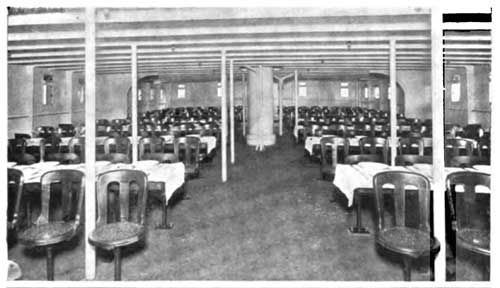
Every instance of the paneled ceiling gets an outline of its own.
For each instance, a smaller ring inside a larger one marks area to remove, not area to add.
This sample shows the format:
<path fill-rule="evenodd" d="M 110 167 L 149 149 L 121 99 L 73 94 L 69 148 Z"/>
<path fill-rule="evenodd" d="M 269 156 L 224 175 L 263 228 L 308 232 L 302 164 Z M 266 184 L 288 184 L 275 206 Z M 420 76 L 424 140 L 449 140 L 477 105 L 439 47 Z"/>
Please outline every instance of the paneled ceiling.
<path fill-rule="evenodd" d="M 349 73 L 361 74 L 387 71 L 389 67 L 389 39 L 396 39 L 397 70 L 429 70 L 431 65 L 430 10 L 421 8 L 343 9 L 321 7 L 309 8 L 295 8 L 253 7 L 244 8 L 97 8 L 96 13 L 97 73 L 129 73 L 131 69 L 131 44 L 138 44 L 138 68 L 141 75 L 154 74 L 196 77 L 209 77 L 220 72 L 221 49 L 226 51 L 227 59 L 233 59 L 237 67 L 245 65 L 263 65 L 280 67 L 283 74 L 298 69 L 302 75 L 310 77 Z M 8 64 L 31 65 L 57 70 L 83 71 L 85 59 L 85 9 L 58 9 L 33 12 L 14 8 L 8 18 Z M 448 67 L 491 63 L 491 37 L 488 25 L 476 30 L 465 30 L 459 26 L 445 26 L 444 45 L 444 60 Z"/>

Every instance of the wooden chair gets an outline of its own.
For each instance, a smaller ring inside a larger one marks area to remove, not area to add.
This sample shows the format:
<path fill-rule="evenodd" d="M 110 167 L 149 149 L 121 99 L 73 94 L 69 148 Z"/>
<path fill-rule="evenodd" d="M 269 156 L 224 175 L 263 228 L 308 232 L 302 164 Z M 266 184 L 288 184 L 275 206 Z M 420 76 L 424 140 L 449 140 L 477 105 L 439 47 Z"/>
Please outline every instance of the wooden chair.
<path fill-rule="evenodd" d="M 13 155 L 11 156 L 13 161 L 19 163 L 17 164 L 26 165 L 30 165 L 36 163 L 36 159 L 33 155 L 26 152 L 26 140 L 23 138 L 18 138 L 14 139 L 10 139 L 9 142 L 9 157 L 11 152 Z"/>
<path fill-rule="evenodd" d="M 142 156 L 144 157 L 140 160 L 155 160 L 159 162 L 160 163 L 175 163 L 179 162 L 178 157 L 173 153 L 148 153 Z"/>
<path fill-rule="evenodd" d="M 146 207 L 148 194 L 147 187 L 147 177 L 144 172 L 137 170 L 130 170 L 125 169 L 104 172 L 98 176 L 97 183 L 97 218 L 95 230 L 90 233 L 89 242 L 93 245 L 99 248 L 113 251 L 115 268 L 114 275 L 114 280 L 121 280 L 121 248 L 144 240 L 145 236 Z M 109 219 L 108 214 L 110 210 L 114 213 L 114 219 Z M 112 191 L 111 187 L 115 187 L 118 183 L 118 191 Z M 131 203 L 136 203 L 136 207 L 131 207 Z"/>
<path fill-rule="evenodd" d="M 375 192 L 375 199 L 377 219 L 377 229 L 375 241 L 378 246 L 403 256 L 404 280 L 411 281 L 411 268 L 412 260 L 424 257 L 432 257 L 439 252 L 440 246 L 438 240 L 434 238 L 431 232 L 430 221 L 430 184 L 428 179 L 424 176 L 417 173 L 401 171 L 384 171 L 375 175 L 373 179 L 373 184 Z M 392 191 L 392 198 L 394 205 L 394 217 L 393 225 L 388 225 L 386 217 L 386 211 L 384 195 L 388 193 L 387 189 L 382 187 L 387 184 L 391 184 L 395 187 Z M 408 194 L 415 192 L 415 187 L 418 198 L 418 205 L 411 205 L 406 199 Z M 410 208 L 416 219 L 406 219 Z M 433 273 L 433 267 L 434 259 L 431 259 L 431 273 Z M 417 222 L 412 225 L 408 222 Z"/>
<path fill-rule="evenodd" d="M 395 159 L 395 164 L 398 166 L 411 166 L 411 165 L 420 163 L 427 164 L 432 164 L 433 162 L 432 156 L 428 156 L 411 154 L 404 154 L 400 155 L 397 155 Z"/>
<path fill-rule="evenodd" d="M 163 153 L 164 149 L 163 145 L 164 143 L 164 139 L 160 137 L 145 137 L 140 139 L 139 144 L 138 150 L 139 154 L 139 160 L 144 160 L 146 159 L 142 159 L 148 154 L 157 153 Z"/>
<path fill-rule="evenodd" d="M 74 137 L 69 140 L 68 147 L 68 153 L 62 153 L 60 152 L 48 154 L 46 157 L 46 161 L 57 161 L 63 164 L 78 164 L 82 162 L 85 158 L 84 145 L 85 141 L 83 137 Z"/>
<path fill-rule="evenodd" d="M 343 147 L 342 163 L 346 159 L 349 149 L 349 140 L 345 138 L 330 136 L 332 137 L 322 137 L 320 141 L 321 151 L 321 164 L 320 168 L 321 176 L 323 180 L 333 180 L 335 176 L 335 171 L 336 165 L 339 161 L 338 156 L 338 147 L 341 146 Z"/>
<path fill-rule="evenodd" d="M 485 173 L 465 171 L 450 173 L 446 179 L 447 196 L 450 209 L 452 224 L 451 222 L 452 232 L 455 237 L 449 237 L 454 240 L 451 241 L 452 251 L 456 256 L 455 248 L 460 247 L 482 257 L 484 261 L 483 280 L 489 280 L 490 239 L 489 206 L 489 197 L 488 200 L 488 207 L 481 206 L 477 193 L 476 187 L 481 185 L 490 188 L 490 175 Z M 457 193 L 456 186 L 463 186 L 462 193 Z"/>
<path fill-rule="evenodd" d="M 190 179 L 198 177 L 200 172 L 200 163 L 199 159 L 200 149 L 200 138 L 190 136 L 186 136 L 184 144 L 184 153 L 183 157 L 180 157 L 180 147 L 181 145 L 180 138 L 174 138 L 174 153 L 180 161 L 181 159 L 185 166 L 185 175 L 187 179 Z"/>
<path fill-rule="evenodd" d="M 79 232 L 80 228 L 85 188 L 84 174 L 80 171 L 67 169 L 68 170 L 56 170 L 47 172 L 41 176 L 41 211 L 34 225 L 19 233 L 18 237 L 21 243 L 30 247 L 45 247 L 47 255 L 47 280 L 54 280 L 54 267 L 53 250 L 55 245 L 71 239 Z M 60 184 L 60 189 L 56 189 L 55 184 Z M 60 191 L 59 197 L 55 192 Z"/>
<path fill-rule="evenodd" d="M 98 155 L 97 160 L 105 160 L 110 161 L 113 163 L 130 163 L 130 153 L 131 147 L 130 140 L 126 137 L 115 137 L 113 138 L 109 137 L 104 142 L 104 155 Z"/>
<path fill-rule="evenodd" d="M 388 159 L 389 143 L 386 138 L 378 137 L 364 137 L 360 139 L 359 140 L 359 144 L 360 154 L 377 154 L 382 155 L 384 162 L 384 163 L 388 163 Z"/>
<path fill-rule="evenodd" d="M 490 150 L 491 152 L 491 146 L 490 139 L 482 138 L 481 138 L 477 140 L 477 146 L 476 151 L 477 149 L 477 154 L 479 157 L 483 157 L 487 159 L 489 159 L 491 155 Z"/>
<path fill-rule="evenodd" d="M 398 152 L 400 155 L 405 154 L 417 154 L 421 156 L 425 155 L 424 154 L 424 142 L 422 138 L 400 138 L 398 142 Z"/>
<path fill-rule="evenodd" d="M 21 200 L 23 196 L 24 177 L 22 171 L 16 169 L 8 168 L 8 196 L 7 219 L 7 233 L 8 240 L 10 239 L 15 240 L 17 230 L 20 228 L 21 222 L 20 210 Z M 10 241 L 7 242 L 10 243 Z"/>
<path fill-rule="evenodd" d="M 59 124 L 58 127 L 57 131 L 61 138 L 62 137 L 74 137 L 76 132 L 74 125 L 70 124 Z"/>
<path fill-rule="evenodd" d="M 452 157 L 457 156 L 465 155 L 468 156 L 472 156 L 473 152 L 474 142 L 470 140 L 458 138 L 448 138 L 450 139 L 445 139 L 445 164 L 449 165 L 449 161 L 450 161 Z"/>

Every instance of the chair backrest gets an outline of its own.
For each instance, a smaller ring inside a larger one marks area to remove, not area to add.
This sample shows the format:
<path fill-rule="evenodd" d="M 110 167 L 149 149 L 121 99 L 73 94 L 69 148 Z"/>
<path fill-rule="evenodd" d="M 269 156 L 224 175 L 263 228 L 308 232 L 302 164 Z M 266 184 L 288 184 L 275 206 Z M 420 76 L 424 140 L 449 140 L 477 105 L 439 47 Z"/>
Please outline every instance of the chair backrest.
<path fill-rule="evenodd" d="M 389 184 L 393 186 L 392 200 L 394 204 L 394 226 L 403 227 L 409 226 L 410 221 L 416 222 L 413 227 L 425 231 L 431 232 L 429 219 L 430 211 L 430 181 L 424 176 L 417 173 L 405 171 L 385 171 L 376 174 L 373 178 L 373 185 L 375 193 L 375 200 L 379 232 L 386 228 L 385 215 L 384 195 L 388 188 L 383 186 Z M 407 193 L 415 192 L 416 191 L 417 201 L 418 205 L 412 205 L 412 201 L 408 201 Z M 405 219 L 408 214 L 414 215 L 415 219 Z M 408 209 L 412 209 L 410 214 L 407 211 Z"/>
<path fill-rule="evenodd" d="M 345 159 L 345 164 L 356 164 L 360 162 L 375 162 L 387 164 L 384 160 L 382 155 L 376 154 L 357 154 L 355 155 L 348 155 Z"/>
<path fill-rule="evenodd" d="M 399 154 L 413 154 L 424 155 L 424 140 L 421 138 L 400 138 L 398 144 L 398 150 Z M 411 153 L 416 150 L 417 150 L 417 153 Z"/>
<path fill-rule="evenodd" d="M 458 203 L 451 203 L 452 213 L 457 215 L 457 228 L 462 228 L 474 226 L 474 220 L 478 215 L 476 196 L 476 190 L 477 186 L 485 186 L 490 188 L 490 175 L 485 173 L 466 171 L 462 171 L 458 172 L 454 172 L 448 175 L 446 179 L 446 187 L 449 200 L 454 199 L 456 200 L 456 187 L 459 185 L 463 187 L 463 205 L 457 206 Z M 455 214 L 458 210 L 460 215 Z"/>
<path fill-rule="evenodd" d="M 73 137 L 69 140 L 68 145 L 68 152 L 77 156 L 78 156 L 78 161 L 84 162 L 85 156 L 85 138 L 83 137 Z M 72 156 L 68 156 L 66 157 L 70 157 Z"/>
<path fill-rule="evenodd" d="M 408 166 L 419 163 L 426 164 L 432 164 L 433 162 L 432 156 L 428 156 L 411 154 L 403 154 L 401 155 L 397 155 L 395 159 L 395 164 L 399 166 Z"/>
<path fill-rule="evenodd" d="M 343 146 L 343 159 L 347 158 L 349 151 L 349 140 L 346 138 L 337 137 L 333 136 L 323 137 L 320 139 L 321 153 L 321 160 L 323 164 L 330 163 L 335 166 L 338 162 L 337 156 L 338 146 Z M 330 146 L 332 151 L 330 157 L 328 157 L 328 150 L 327 146 Z"/>
<path fill-rule="evenodd" d="M 378 137 L 364 137 L 359 139 L 359 143 L 360 151 L 361 154 L 378 154 L 377 149 L 381 149 L 382 153 L 381 154 L 383 157 L 384 163 L 387 163 L 389 146 L 388 147 L 389 140 L 388 142 L 386 138 Z"/>
<path fill-rule="evenodd" d="M 39 216 L 36 221 L 37 225 L 45 224 L 51 221 L 74 220 L 77 226 L 80 224 L 85 190 L 85 177 L 82 171 L 70 169 L 62 169 L 60 170 L 54 170 L 44 173 L 41 178 L 41 211 Z M 60 189 L 55 189 L 54 185 L 60 185 Z M 54 193 L 60 190 L 60 196 Z"/>
<path fill-rule="evenodd" d="M 192 136 L 186 136 L 184 143 L 184 156 L 181 161 L 187 166 L 192 166 L 199 167 L 200 142 L 200 138 Z M 174 138 L 174 154 L 181 160 L 180 154 L 180 150 L 181 142 L 180 138 Z"/>
<path fill-rule="evenodd" d="M 104 142 L 104 152 L 105 154 L 116 153 L 122 153 L 128 155 L 130 154 L 130 150 L 131 146 L 130 141 L 127 137 L 113 137 L 115 138 L 108 137 Z"/>
<path fill-rule="evenodd" d="M 99 225 L 117 221 L 135 221 L 143 226 L 146 220 L 147 188 L 147 177 L 145 173 L 139 170 L 121 169 L 119 170 L 113 170 L 102 173 L 98 175 L 97 184 L 97 220 L 96 224 Z M 108 219 L 108 213 L 111 208 L 109 204 L 113 204 L 116 219 Z M 135 207 L 130 208 L 132 203 L 136 203 Z M 131 198 L 135 195 L 136 199 Z"/>
<path fill-rule="evenodd" d="M 19 217 L 20 211 L 20 205 L 22 197 L 23 191 L 24 181 L 24 177 L 22 171 L 16 169 L 8 168 L 8 207 L 7 214 L 8 228 L 13 230 L 17 229 L 20 221 Z"/>
<path fill-rule="evenodd" d="M 465 154 L 472 157 L 473 153 L 474 142 L 471 141 L 466 139 L 456 138 L 448 138 L 450 139 L 445 139 L 445 146 L 446 154 L 450 157 L 455 156 L 464 155 L 461 151 L 465 151 Z"/>
<path fill-rule="evenodd" d="M 59 133 L 61 137 L 71 137 L 75 136 L 75 132 L 76 133 L 74 125 L 70 124 L 59 124 L 58 127 L 58 135 Z"/>
<path fill-rule="evenodd" d="M 163 152 L 163 148 L 164 140 L 162 137 L 145 137 L 140 139 L 139 144 L 139 159 L 142 160 L 145 154 L 148 153 L 156 153 Z"/>
<path fill-rule="evenodd" d="M 486 157 L 486 158 L 490 157 L 491 153 L 490 154 L 491 147 L 491 143 L 490 139 L 482 138 L 481 138 L 477 140 L 477 153 L 479 157 Z"/>

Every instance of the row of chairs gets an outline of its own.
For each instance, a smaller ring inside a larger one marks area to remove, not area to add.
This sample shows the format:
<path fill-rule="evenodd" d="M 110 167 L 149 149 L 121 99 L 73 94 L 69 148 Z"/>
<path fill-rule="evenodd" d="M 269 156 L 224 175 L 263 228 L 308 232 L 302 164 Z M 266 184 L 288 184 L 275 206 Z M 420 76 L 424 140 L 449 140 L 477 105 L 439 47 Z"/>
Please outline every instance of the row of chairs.
<path fill-rule="evenodd" d="M 20 243 L 29 247 L 42 247 L 46 250 L 47 266 L 47 280 L 54 280 L 54 250 L 57 245 L 70 240 L 80 234 L 83 226 L 83 208 L 85 188 L 85 178 L 83 172 L 71 169 L 50 171 L 41 176 L 41 209 L 35 221 L 31 224 L 31 219 L 25 219 L 26 225 L 22 225 L 21 212 L 21 202 L 24 197 L 23 192 L 24 179 L 21 171 L 8 168 L 9 200 L 15 205 L 9 205 L 8 222 L 8 234 L 18 238 Z M 115 170 L 99 174 L 97 181 L 97 195 L 96 200 L 97 210 L 96 229 L 92 231 L 88 240 L 91 244 L 101 249 L 113 251 L 115 265 L 114 280 L 121 280 L 121 248 L 145 240 L 146 209 L 148 193 L 147 184 L 147 177 L 144 172 L 136 170 Z M 135 202 L 135 206 L 130 204 Z M 109 218 L 110 213 L 113 217 Z"/>
<path fill-rule="evenodd" d="M 434 258 L 440 250 L 440 243 L 433 235 L 431 215 L 431 208 L 432 198 L 429 180 L 424 176 L 415 172 L 393 171 L 385 171 L 377 174 L 373 177 L 375 200 L 377 231 L 375 235 L 375 240 L 377 247 L 402 256 L 404 281 L 411 281 L 411 267 L 414 260 L 424 257 L 430 258 L 431 274 L 434 270 Z M 446 224 L 450 227 L 448 237 L 451 250 L 455 258 L 457 248 L 464 249 L 482 257 L 484 265 L 483 270 L 483 280 L 489 280 L 490 234 L 489 217 L 484 217 L 484 210 L 489 210 L 489 204 L 482 203 L 476 191 L 476 186 L 483 186 L 490 187 L 490 175 L 478 172 L 455 172 L 447 176 L 446 185 L 449 219 Z M 391 208 L 388 208 L 387 194 L 391 195 Z M 387 219 L 387 214 L 393 215 L 392 226 Z M 410 194 L 418 199 L 414 202 L 408 201 Z M 457 193 L 457 186 L 463 187 L 463 193 Z M 385 188 L 387 184 L 391 184 L 394 188 L 390 189 Z M 409 219 L 408 215 L 413 215 L 413 219 Z M 409 184 L 412 188 L 408 189 Z"/>

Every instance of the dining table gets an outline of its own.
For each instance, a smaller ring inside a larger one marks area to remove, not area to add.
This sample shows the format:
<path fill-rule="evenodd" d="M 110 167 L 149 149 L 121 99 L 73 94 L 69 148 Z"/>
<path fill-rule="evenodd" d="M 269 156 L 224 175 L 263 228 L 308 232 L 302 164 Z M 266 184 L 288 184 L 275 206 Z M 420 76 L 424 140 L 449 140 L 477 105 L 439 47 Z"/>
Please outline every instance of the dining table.
<path fill-rule="evenodd" d="M 183 188 L 185 180 L 185 168 L 183 162 L 173 163 L 160 163 L 154 160 L 145 160 L 129 164 L 125 163 L 112 163 L 108 161 L 97 161 L 94 163 L 97 175 L 107 171 L 122 169 L 131 169 L 143 171 L 147 175 L 149 191 L 160 191 L 164 201 L 162 222 L 159 228 L 168 228 L 172 226 L 167 221 L 167 212 L 166 208 L 170 200 L 175 192 Z M 56 161 L 46 161 L 28 165 L 9 165 L 10 168 L 19 170 L 23 172 L 24 180 L 25 185 L 36 184 L 40 184 L 42 175 L 48 171 L 64 169 L 73 169 L 85 173 L 85 164 L 61 164 Z"/>
<path fill-rule="evenodd" d="M 337 164 L 333 184 L 346 197 L 348 207 L 354 206 L 356 215 L 356 222 L 354 226 L 349 227 L 350 234 L 370 234 L 369 230 L 362 225 L 361 200 L 365 196 L 374 196 L 373 181 L 373 176 L 380 172 L 387 171 L 407 171 L 419 173 L 427 178 L 430 182 L 431 186 L 431 190 L 434 190 L 432 173 L 433 169 L 432 164 L 425 164 L 421 163 L 408 166 L 392 166 L 381 163 L 371 162 L 361 162 L 357 164 Z M 476 165 L 471 168 L 445 167 L 445 176 L 455 172 L 466 171 L 481 172 L 491 174 L 491 166 L 487 165 Z M 477 193 L 489 193 L 489 189 L 485 187 L 477 187 Z M 457 186 L 456 192 L 463 192 L 463 187 Z M 391 184 L 383 187 L 390 189 Z M 441 191 L 445 191 L 446 187 L 441 187 Z"/>

